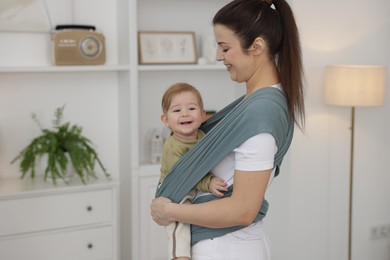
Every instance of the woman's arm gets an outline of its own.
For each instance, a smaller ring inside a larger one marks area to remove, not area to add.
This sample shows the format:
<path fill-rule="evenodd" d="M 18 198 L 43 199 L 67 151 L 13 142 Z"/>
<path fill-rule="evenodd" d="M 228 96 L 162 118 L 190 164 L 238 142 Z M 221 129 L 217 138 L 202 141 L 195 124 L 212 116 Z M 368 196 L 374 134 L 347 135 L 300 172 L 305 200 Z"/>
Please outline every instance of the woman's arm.
<path fill-rule="evenodd" d="M 166 225 L 173 221 L 175 221 L 212 228 L 220 228 L 241 225 L 248 225 L 252 223 L 260 209 L 272 170 L 272 169 L 261 171 L 235 171 L 234 180 L 234 189 L 231 197 L 224 198 L 217 200 L 204 203 L 186 205 L 173 203 L 169 200 L 161 197 L 154 199 L 151 205 L 151 214 L 155 222 L 161 225 Z"/>

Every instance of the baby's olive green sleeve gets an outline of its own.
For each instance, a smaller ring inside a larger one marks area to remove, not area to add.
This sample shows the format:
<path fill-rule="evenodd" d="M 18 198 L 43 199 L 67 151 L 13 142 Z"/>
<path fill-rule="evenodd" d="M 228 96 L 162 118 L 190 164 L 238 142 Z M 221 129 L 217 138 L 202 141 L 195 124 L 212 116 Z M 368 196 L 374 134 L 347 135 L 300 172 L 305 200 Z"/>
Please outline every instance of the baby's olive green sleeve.
<path fill-rule="evenodd" d="M 206 175 L 195 187 L 195 189 L 199 190 L 203 192 L 208 192 L 206 193 L 210 192 L 209 187 L 210 182 L 211 182 L 212 175 L 210 173 Z"/>

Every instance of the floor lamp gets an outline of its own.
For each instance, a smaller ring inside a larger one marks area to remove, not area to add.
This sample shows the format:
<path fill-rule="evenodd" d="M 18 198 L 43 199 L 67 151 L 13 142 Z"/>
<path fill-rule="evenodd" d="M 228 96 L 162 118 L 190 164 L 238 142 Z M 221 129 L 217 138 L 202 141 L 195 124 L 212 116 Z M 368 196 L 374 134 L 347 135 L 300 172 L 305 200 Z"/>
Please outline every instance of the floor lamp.
<path fill-rule="evenodd" d="M 351 125 L 350 154 L 349 198 L 349 202 L 348 237 L 348 260 L 351 260 L 352 236 L 352 217 L 353 195 L 353 171 L 354 149 L 355 117 L 355 107 L 376 106 L 380 106 L 384 104 L 385 90 L 385 81 L 386 71 L 385 67 L 379 66 L 353 65 L 331 65 L 326 67 L 324 101 L 326 104 L 351 107 Z"/>

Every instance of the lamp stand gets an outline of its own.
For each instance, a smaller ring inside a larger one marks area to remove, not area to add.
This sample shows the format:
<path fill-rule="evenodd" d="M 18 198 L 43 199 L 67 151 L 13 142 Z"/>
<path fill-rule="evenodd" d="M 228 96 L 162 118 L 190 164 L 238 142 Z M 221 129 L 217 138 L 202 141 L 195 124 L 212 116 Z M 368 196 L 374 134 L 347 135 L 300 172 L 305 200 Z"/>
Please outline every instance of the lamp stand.
<path fill-rule="evenodd" d="M 355 122 L 355 108 L 356 107 L 352 106 L 351 111 L 351 128 L 350 126 L 351 131 L 350 150 L 350 166 L 349 187 L 349 209 L 348 230 L 348 260 L 351 260 L 352 252 L 352 216 L 353 196 L 353 169 L 354 149 L 354 142 Z"/>

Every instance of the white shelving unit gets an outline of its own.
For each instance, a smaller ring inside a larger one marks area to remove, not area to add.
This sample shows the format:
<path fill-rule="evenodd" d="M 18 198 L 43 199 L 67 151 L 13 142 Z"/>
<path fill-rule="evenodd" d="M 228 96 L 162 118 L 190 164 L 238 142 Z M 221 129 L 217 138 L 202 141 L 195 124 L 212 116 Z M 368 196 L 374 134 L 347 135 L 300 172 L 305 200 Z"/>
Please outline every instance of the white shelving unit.
<path fill-rule="evenodd" d="M 132 106 L 137 113 L 132 115 L 132 125 L 139 125 L 138 129 L 132 131 L 137 133 L 132 136 L 132 168 L 137 168 L 149 164 L 149 140 L 153 129 L 164 129 L 160 120 L 161 109 L 160 104 L 163 93 L 170 85 L 180 81 L 188 82 L 198 88 L 203 96 L 206 110 L 220 110 L 229 100 L 233 100 L 239 92 L 229 78 L 225 68 L 222 64 L 192 65 L 139 65 L 137 61 L 130 66 L 133 73 L 130 95 Z M 137 37 L 138 31 L 191 31 L 195 33 L 198 56 L 202 56 L 202 38 L 212 33 L 212 17 L 218 9 L 228 2 L 227 0 L 200 1 L 189 0 L 185 1 L 175 0 L 139 0 L 132 3 L 132 9 L 137 11 L 131 23 L 131 35 Z M 138 45 L 131 49 L 132 62 L 138 60 Z"/>
<path fill-rule="evenodd" d="M 120 182 L 118 123 L 117 117 L 119 101 L 117 95 L 120 89 L 129 88 L 128 80 L 130 71 L 128 25 L 129 27 L 129 0 L 95 0 L 73 1 L 49 0 L 54 24 L 67 22 L 59 19 L 66 17 L 65 13 L 71 9 L 74 23 L 94 24 L 106 35 L 107 64 L 94 66 L 54 66 L 51 62 L 51 48 L 50 35 L 46 33 L 0 32 L 0 84 L 2 113 L 1 118 L 2 145 L 0 191 L 0 206 L 2 214 L 0 225 L 0 259 L 32 259 L 41 260 L 64 259 L 104 259 L 117 260 L 121 259 L 120 252 L 119 182 Z M 25 144 L 29 138 L 34 136 L 35 125 L 30 129 L 30 112 L 36 112 L 43 117 L 42 124 L 47 127 L 45 116 L 46 109 L 51 116 L 55 107 L 63 104 L 63 100 L 68 101 L 65 118 L 71 121 L 80 121 L 84 131 L 94 143 L 101 158 L 113 177 L 113 182 L 98 173 L 99 179 L 84 185 L 77 181 L 68 185 L 43 182 L 43 176 L 38 175 L 32 180 L 28 175 L 21 181 L 16 164 L 11 166 L 10 161 Z M 131 174 L 128 167 L 124 174 Z"/>
<path fill-rule="evenodd" d="M 195 31 L 198 55 L 202 56 L 202 37 L 212 33 L 212 18 L 215 12 L 229 1 L 225 0 L 200 1 L 194 0 L 138 0 L 130 2 L 130 42 L 132 46 L 130 50 L 130 89 L 128 93 L 130 99 L 129 112 L 131 110 L 129 124 L 131 154 L 131 200 L 132 236 L 131 258 L 125 259 L 158 260 L 167 259 L 167 244 L 164 229 L 153 222 L 150 216 L 149 204 L 154 197 L 156 187 L 159 177 L 159 164 L 150 164 L 149 155 L 149 141 L 154 128 L 163 130 L 163 125 L 160 120 L 161 110 L 161 99 L 164 92 L 170 85 L 182 81 L 192 84 L 199 89 L 203 97 L 206 110 L 218 110 L 243 93 L 243 89 L 231 81 L 224 64 L 188 65 L 138 65 L 138 48 L 134 40 L 137 36 L 138 31 Z"/>
<path fill-rule="evenodd" d="M 83 95 L 90 92 L 95 93 L 94 85 L 100 92 L 93 96 L 103 100 L 90 104 L 91 99 L 83 97 L 86 103 L 80 103 L 80 108 L 84 108 L 87 103 L 100 111 L 107 105 L 111 110 L 100 119 L 100 114 L 95 117 L 91 115 L 91 126 L 103 120 L 107 125 L 114 124 L 106 134 L 106 125 L 91 132 L 100 140 L 106 139 L 98 148 L 114 169 L 112 174 L 120 183 L 120 240 L 121 260 L 159 260 L 166 259 L 166 247 L 164 229 L 156 225 L 150 218 L 149 203 L 153 197 L 159 175 L 159 165 L 149 163 L 149 139 L 153 128 L 164 129 L 160 119 L 161 109 L 160 104 L 162 95 L 166 88 L 175 82 L 184 81 L 192 84 L 200 90 L 207 110 L 219 110 L 242 93 L 242 88 L 231 81 L 223 64 L 189 65 L 138 65 L 138 31 L 144 30 L 163 31 L 194 31 L 196 38 L 197 55 L 202 55 L 201 38 L 212 33 L 211 19 L 214 13 L 229 0 L 118 0 L 114 1 L 104 0 L 67 1 L 55 0 L 57 4 L 50 3 L 56 14 L 61 14 L 62 10 L 72 10 L 74 23 L 95 24 L 106 36 L 107 63 L 103 65 L 93 66 L 53 66 L 50 61 L 49 36 L 43 35 L 17 35 L 24 40 L 34 38 L 34 51 L 29 58 L 24 51 L 19 54 L 12 46 L 16 41 L 8 42 L 4 49 L 14 50 L 15 54 L 2 53 L 0 48 L 0 73 L 5 84 L 26 85 L 32 93 L 34 88 L 49 89 L 52 94 L 57 90 L 78 100 L 75 92 L 73 97 L 67 92 L 66 87 L 71 87 L 73 91 L 81 91 Z M 14 36 L 8 34 L 1 40 L 5 43 Z M 108 106 L 104 100 L 106 94 L 111 95 Z M 73 2 L 72 8 L 62 5 L 68 5 Z M 116 100 L 112 101 L 112 95 L 116 95 Z"/>

